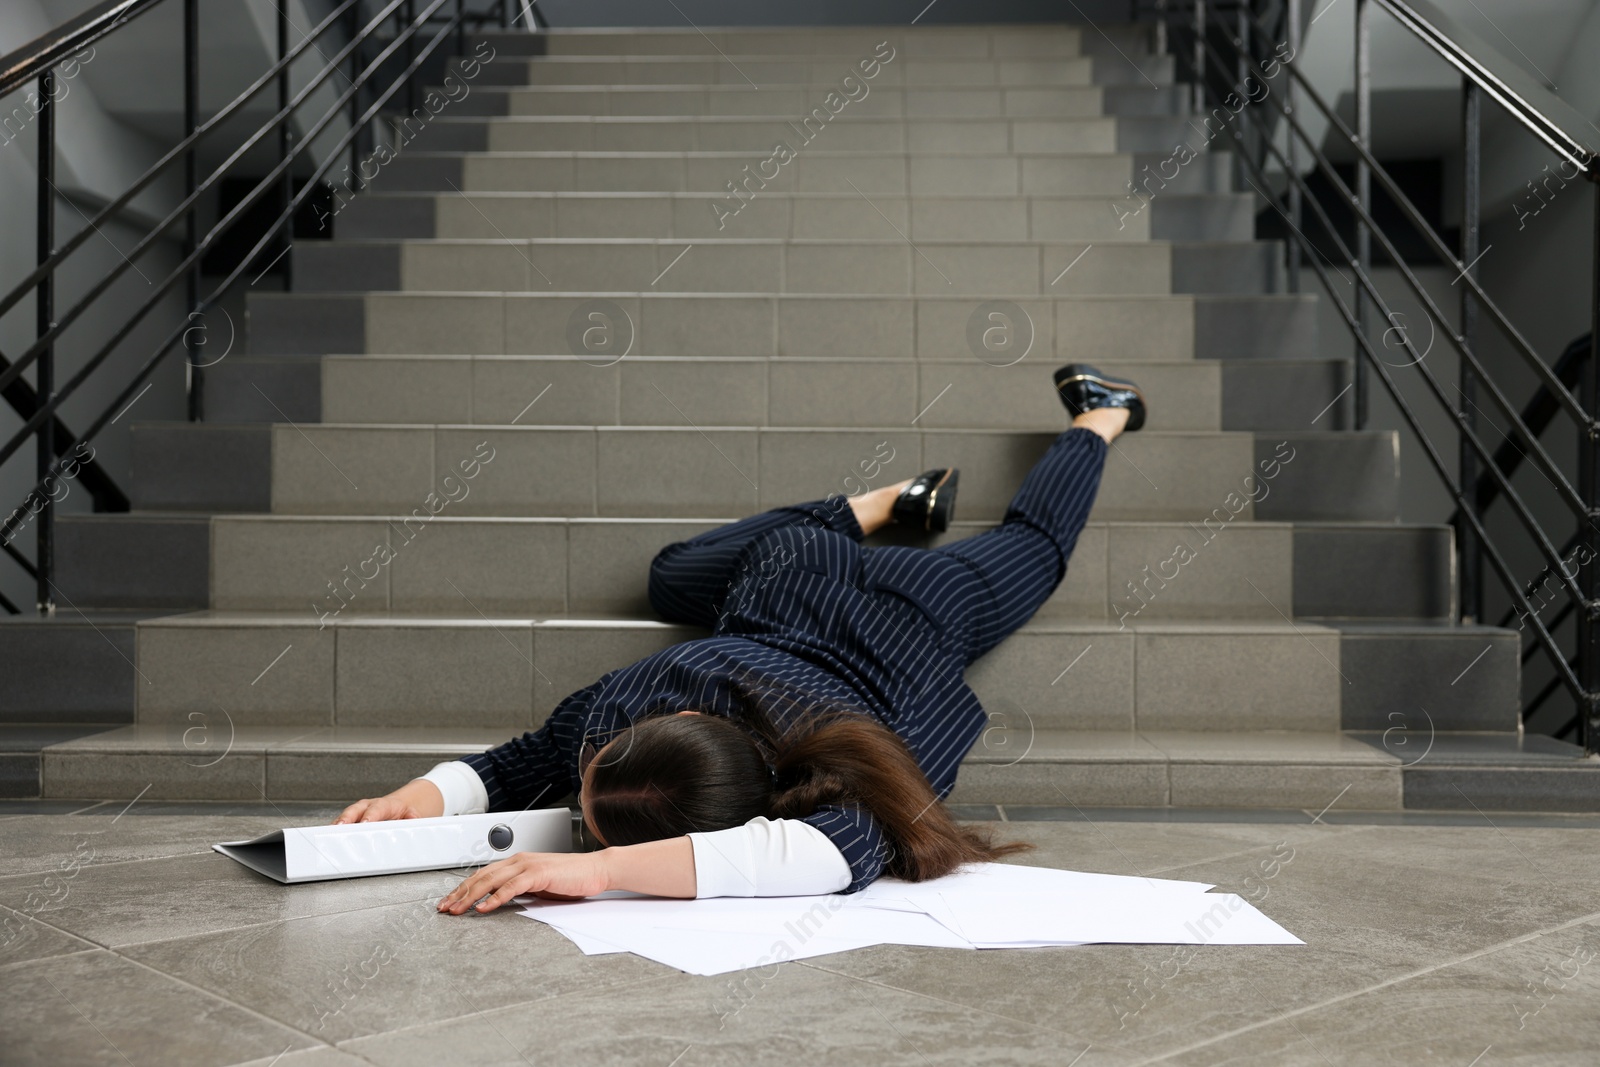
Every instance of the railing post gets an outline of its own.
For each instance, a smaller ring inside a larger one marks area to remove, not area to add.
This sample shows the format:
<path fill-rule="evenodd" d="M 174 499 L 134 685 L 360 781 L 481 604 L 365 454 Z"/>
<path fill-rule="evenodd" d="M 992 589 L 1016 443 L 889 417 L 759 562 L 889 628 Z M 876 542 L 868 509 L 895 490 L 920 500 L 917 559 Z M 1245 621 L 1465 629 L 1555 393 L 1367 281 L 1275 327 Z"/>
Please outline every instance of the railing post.
<path fill-rule="evenodd" d="M 1580 541 L 1587 550 L 1581 557 L 1578 584 L 1586 605 L 1577 614 L 1577 674 L 1585 696 L 1577 708 L 1580 740 L 1587 753 L 1600 752 L 1600 619 L 1595 618 L 1595 605 L 1600 592 L 1600 527 L 1597 523 L 1596 506 L 1600 499 L 1600 437 L 1597 433 L 1596 412 L 1600 410 L 1600 182 L 1594 182 L 1594 237 L 1591 286 L 1591 348 L 1581 381 L 1580 403 L 1590 421 L 1585 434 L 1580 426 L 1579 489 L 1587 514 Z"/>
<path fill-rule="evenodd" d="M 1156 39 L 1155 54 L 1160 55 L 1166 55 L 1169 51 L 1170 24 L 1169 20 L 1168 7 L 1169 0 L 1156 0 L 1157 19 L 1156 26 Z"/>
<path fill-rule="evenodd" d="M 36 255 L 38 264 L 47 263 L 54 251 L 56 108 L 54 97 L 55 71 L 51 69 L 40 75 L 38 83 L 39 107 L 36 126 L 38 139 Z M 36 605 L 40 615 L 53 615 L 55 611 L 53 596 L 53 501 L 50 484 L 46 484 L 44 498 L 37 517 Z M 54 434 L 55 418 L 46 418 L 36 431 L 36 481 L 43 483 L 49 477 L 56 457 Z M 38 283 L 36 291 L 36 326 L 38 337 L 47 334 L 53 327 L 54 272 L 52 268 Z M 41 409 L 54 398 L 53 344 L 40 353 L 35 366 L 36 405 Z"/>
<path fill-rule="evenodd" d="M 183 19 L 184 137 L 192 136 L 198 125 L 198 76 L 199 62 L 198 39 L 198 0 L 184 0 Z M 197 365 L 195 357 L 196 344 L 191 338 L 192 330 L 185 330 L 183 336 L 185 351 L 188 419 L 199 422 L 203 417 L 203 368 Z M 186 281 L 186 313 L 191 314 L 198 309 L 201 280 L 201 267 L 198 260 L 188 269 Z M 197 146 L 191 141 L 184 158 L 184 190 L 186 197 L 192 195 L 197 183 Z M 185 257 L 192 255 L 199 238 L 197 211 L 192 206 L 186 215 Z"/>
<path fill-rule="evenodd" d="M 1470 79 L 1463 77 L 1463 192 L 1460 255 L 1468 278 L 1475 278 L 1481 240 L 1481 90 Z M 1476 456 L 1467 438 L 1476 426 L 1475 380 L 1467 360 L 1461 359 L 1459 369 L 1459 390 L 1458 475 L 1467 511 L 1476 515 L 1478 474 Z M 1467 513 L 1458 518 L 1456 532 L 1459 569 L 1459 612 L 1462 623 L 1476 622 L 1482 619 L 1481 550 Z M 1475 352 L 1477 301 L 1471 287 L 1463 283 L 1460 307 L 1460 335 L 1466 350 Z"/>
<path fill-rule="evenodd" d="M 1355 92 L 1356 134 L 1361 146 L 1370 151 L 1372 144 L 1370 85 L 1370 34 L 1371 6 L 1368 0 L 1355 0 Z M 1359 339 L 1355 351 L 1354 429 L 1365 429 L 1368 413 L 1368 369 Z M 1371 233 L 1359 216 L 1355 220 L 1357 268 L 1361 275 L 1370 277 L 1371 261 Z M 1355 174 L 1357 199 L 1360 207 L 1370 218 L 1371 198 L 1371 172 L 1364 159 L 1358 157 Z M 1363 339 L 1369 336 L 1370 303 L 1357 278 L 1354 305 L 1358 331 Z"/>
<path fill-rule="evenodd" d="M 360 171 L 360 147 L 361 139 L 358 127 L 361 111 L 361 92 L 358 88 L 351 96 L 348 104 L 351 135 L 349 146 L 351 179 L 349 187 L 352 191 L 360 191 L 363 187 Z M 361 29 L 361 3 L 355 3 L 350 10 L 348 31 L 351 42 L 356 42 Z M 360 74 L 360 59 L 362 46 L 357 42 L 350 53 L 350 82 L 355 83 Z"/>
<path fill-rule="evenodd" d="M 465 46 L 465 17 L 464 0 L 456 0 L 455 6 L 456 28 L 456 52 L 458 56 L 464 56 L 466 51 Z"/>
<path fill-rule="evenodd" d="M 1193 52 L 1193 60 L 1195 80 L 1194 95 L 1194 112 L 1198 115 L 1205 111 L 1207 58 L 1206 44 L 1208 24 L 1208 14 L 1205 0 L 1194 0 L 1195 14 L 1195 38 Z"/>
<path fill-rule="evenodd" d="M 417 36 L 412 26 L 415 19 L 415 7 L 414 0 L 408 0 L 401 8 L 402 22 L 402 32 L 408 32 L 405 50 L 407 69 L 415 60 L 417 49 Z M 417 108 L 417 76 L 409 76 L 406 81 L 405 93 L 407 117 L 414 115 Z M 398 143 L 401 140 L 397 134 L 395 139 Z"/>
<path fill-rule="evenodd" d="M 276 5 L 277 15 L 277 51 L 278 59 L 281 64 L 289 52 L 289 19 L 283 3 Z M 292 149 L 293 129 L 293 115 L 286 113 L 278 129 L 278 148 L 280 165 L 288 161 Z M 285 63 L 280 69 L 277 80 L 278 111 L 288 108 L 292 92 L 289 64 Z M 293 198 L 293 185 L 292 168 L 285 166 L 281 182 L 279 198 L 280 216 L 287 212 Z M 292 289 L 292 254 L 285 254 L 282 259 L 284 274 L 284 291 Z M 286 246 L 292 244 L 293 234 L 292 219 L 285 221 L 284 239 Z"/>
<path fill-rule="evenodd" d="M 1251 17 L 1253 0 L 1237 0 L 1235 45 L 1237 53 L 1236 65 L 1237 91 L 1248 100 L 1247 80 L 1250 76 L 1250 67 L 1253 56 L 1251 45 Z M 1254 139 L 1247 138 L 1246 125 L 1242 124 L 1234 129 L 1239 156 L 1235 159 L 1236 189 L 1245 187 L 1246 167 L 1244 153 L 1251 153 L 1254 159 L 1255 146 L 1259 141 L 1259 130 Z M 1249 129 L 1255 130 L 1253 122 Z"/>
<path fill-rule="evenodd" d="M 501 0 L 501 22 L 502 28 L 508 30 L 512 27 L 513 21 L 513 13 L 512 0 Z"/>
<path fill-rule="evenodd" d="M 1297 139 L 1285 119 L 1286 157 L 1290 172 L 1288 193 L 1290 221 L 1296 232 L 1303 232 L 1303 205 L 1301 191 L 1294 178 L 1298 173 Z M 1301 45 L 1301 13 L 1300 0 L 1288 0 L 1287 17 L 1288 42 L 1293 61 L 1297 63 Z M 1302 251 L 1291 233 L 1287 243 L 1286 254 L 1288 262 L 1287 282 L 1289 293 L 1300 292 Z M 1293 77 L 1285 73 L 1286 107 L 1292 115 L 1295 110 L 1296 87 Z"/>

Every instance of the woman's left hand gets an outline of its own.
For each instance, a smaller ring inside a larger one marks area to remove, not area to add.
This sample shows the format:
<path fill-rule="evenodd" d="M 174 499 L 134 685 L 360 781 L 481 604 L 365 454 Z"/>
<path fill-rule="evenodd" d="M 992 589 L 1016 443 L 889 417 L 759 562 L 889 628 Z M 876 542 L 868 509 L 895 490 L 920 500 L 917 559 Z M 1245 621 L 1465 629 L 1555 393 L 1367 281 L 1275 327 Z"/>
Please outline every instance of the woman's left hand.
<path fill-rule="evenodd" d="M 487 865 L 465 880 L 438 903 L 437 910 L 459 915 L 475 904 L 479 913 L 491 912 L 519 895 L 530 894 L 551 899 L 579 899 L 600 893 L 611 887 L 602 851 L 587 853 L 547 853 L 523 852 Z"/>

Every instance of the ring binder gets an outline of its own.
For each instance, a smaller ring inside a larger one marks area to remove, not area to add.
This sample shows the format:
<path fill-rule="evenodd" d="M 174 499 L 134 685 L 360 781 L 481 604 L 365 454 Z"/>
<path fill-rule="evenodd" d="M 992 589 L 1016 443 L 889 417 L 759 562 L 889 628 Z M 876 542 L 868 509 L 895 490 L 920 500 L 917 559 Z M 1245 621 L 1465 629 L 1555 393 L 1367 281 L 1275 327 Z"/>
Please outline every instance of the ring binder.
<path fill-rule="evenodd" d="M 283 884 L 443 869 L 486 864 L 514 852 L 572 852 L 570 808 L 551 808 L 511 813 L 505 812 L 349 824 L 286 828 L 253 839 L 213 844 L 213 850 Z"/>

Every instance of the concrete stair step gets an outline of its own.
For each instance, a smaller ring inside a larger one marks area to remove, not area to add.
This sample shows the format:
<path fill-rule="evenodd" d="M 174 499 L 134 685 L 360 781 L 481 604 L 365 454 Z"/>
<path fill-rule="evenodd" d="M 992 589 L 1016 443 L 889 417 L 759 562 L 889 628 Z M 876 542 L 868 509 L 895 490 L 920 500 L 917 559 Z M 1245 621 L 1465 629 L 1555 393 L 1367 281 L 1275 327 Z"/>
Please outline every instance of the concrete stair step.
<path fill-rule="evenodd" d="M 206 415 L 215 422 L 319 422 L 328 397 L 328 421 L 352 423 L 504 423 L 517 416 L 506 394 L 561 382 L 561 409 L 537 405 L 522 413 L 521 424 L 550 425 L 569 419 L 592 425 L 705 423 L 730 418 L 738 424 L 769 426 L 870 426 L 914 419 L 928 427 L 1049 429 L 1060 424 L 1055 399 L 1010 369 L 966 360 L 885 361 L 853 359 L 709 359 L 631 356 L 611 368 L 594 366 L 575 357 L 468 356 L 240 357 L 210 367 L 204 381 Z M 1348 426 L 1348 405 L 1340 401 L 1350 378 L 1348 360 L 1272 360 L 1102 361 L 1107 373 L 1136 378 L 1151 400 L 1151 429 L 1262 430 L 1338 429 Z M 959 403 L 943 404 L 945 386 Z"/>
<path fill-rule="evenodd" d="M 665 356 L 824 357 L 872 355 L 885 359 L 966 359 L 1014 363 L 1028 355 L 1097 362 L 1113 354 L 1152 360 L 1308 358 L 1316 352 L 1317 307 L 1315 295 L 1230 295 L 1054 296 L 1013 299 L 1006 293 L 959 296 L 887 296 L 735 293 L 677 294 L 647 291 L 652 275 L 645 270 L 633 290 L 562 292 L 381 292 L 326 294 L 248 293 L 248 350 L 253 354 L 570 354 L 607 364 L 634 352 Z"/>
<path fill-rule="evenodd" d="M 120 608 L 148 603 L 143 587 L 159 575 L 190 593 L 186 604 L 166 591 L 167 608 L 354 614 L 424 614 L 463 610 L 468 603 L 499 613 L 595 613 L 654 618 L 644 590 L 651 558 L 663 546 L 726 522 L 715 518 L 576 518 L 428 517 L 332 517 L 328 515 L 222 515 L 186 518 L 205 540 L 197 553 L 164 542 L 140 554 L 124 531 L 150 519 L 141 514 L 62 518 L 81 547 L 61 559 L 61 587 L 81 608 Z M 1165 619 L 1279 619 L 1284 616 L 1337 616 L 1343 619 L 1444 619 L 1451 614 L 1451 535 L 1449 526 L 1252 522 L 1220 512 L 1198 523 L 1089 523 L 1062 586 L 1039 616 L 1122 621 Z M 943 544 L 987 530 L 991 523 L 962 522 L 932 540 L 894 529 L 874 538 L 874 544 Z"/>
<path fill-rule="evenodd" d="M 444 112 L 406 134 L 407 141 L 433 152 L 627 151 L 731 151 L 744 153 L 752 165 L 773 155 L 775 142 L 787 145 L 796 158 L 818 147 L 837 152 L 901 152 L 989 157 L 1170 151 L 1181 142 L 1204 154 L 1212 143 L 1205 130 L 1186 116 L 1154 115 L 1098 116 L 1065 118 L 960 117 L 942 118 L 836 116 L 824 126 L 818 120 L 809 125 L 780 113 L 758 118 L 741 116 L 534 116 L 484 117 Z M 767 170 L 787 164 L 780 159 Z"/>
<path fill-rule="evenodd" d="M 416 136 L 415 144 L 432 152 L 617 151 L 731 151 L 744 153 L 752 164 L 772 155 L 775 142 L 787 143 L 797 156 L 817 147 L 835 151 L 917 152 L 972 156 L 1118 152 L 1123 120 L 1100 116 L 1058 119 L 853 117 L 842 113 L 824 125 L 805 126 L 781 112 L 759 116 L 664 116 L 648 117 L 532 116 L 489 118 L 453 114 L 447 111 L 435 117 Z M 1155 150 L 1142 143 L 1139 150 Z"/>
<path fill-rule="evenodd" d="M 1493 811 L 1600 811 L 1600 771 L 1572 744 L 1512 733 L 1436 733 L 1429 759 L 1417 764 L 1390 738 L 1356 732 L 1260 731 L 1217 735 L 1178 731 L 1062 731 L 997 720 L 966 759 L 951 804 L 1265 809 L 1297 806 L 1322 818 L 1352 811 L 1461 810 L 1458 786 L 1481 808 Z M 97 798 L 108 793 L 131 796 L 149 786 L 148 800 L 347 801 L 388 791 L 439 762 L 482 751 L 507 740 L 507 732 L 486 728 L 410 727 L 232 727 L 221 721 L 204 731 L 187 733 L 177 726 L 129 726 L 85 736 L 61 737 L 32 729 L 19 743 L 43 769 L 43 797 Z"/>
<path fill-rule="evenodd" d="M 572 84 L 513 87 L 482 86 L 451 105 L 449 115 L 482 117 L 585 116 L 805 116 L 824 105 L 825 97 L 838 89 L 837 79 L 814 84 L 767 83 L 758 93 L 744 84 L 662 85 L 640 84 Z M 1001 117 L 1024 118 L 1096 117 L 1116 113 L 1106 105 L 1131 94 L 1119 90 L 1110 98 L 1100 87 L 1087 85 L 1035 87 L 909 88 L 873 84 L 854 90 L 838 117 L 909 118 Z M 1148 91 L 1135 100 L 1156 96 Z"/>
<path fill-rule="evenodd" d="M 347 292 L 356 279 L 364 290 L 443 292 L 532 291 L 551 285 L 566 290 L 618 291 L 648 276 L 653 291 L 682 293 L 769 292 L 775 294 L 862 294 L 893 295 L 1004 292 L 1014 295 L 1168 295 L 1176 282 L 1213 287 L 1223 277 L 1239 295 L 1271 292 L 1282 255 L 1278 243 L 1203 243 L 1178 249 L 1166 241 L 1015 242 L 983 241 L 907 243 L 886 219 L 878 227 L 855 239 L 701 238 L 691 242 L 646 238 L 455 239 L 303 242 L 293 251 L 295 292 Z"/>
<path fill-rule="evenodd" d="M 1073 56 L 1093 33 L 1073 26 L 1050 23 L 1029 25 L 879 26 L 751 28 L 747 27 L 613 28 L 552 28 L 533 35 L 522 31 L 489 31 L 468 35 L 464 54 L 477 55 L 480 42 L 491 47 L 495 56 L 600 56 L 623 55 L 701 56 L 709 47 L 732 63 L 739 55 L 834 56 L 868 59 L 875 55 L 891 64 L 900 59 L 984 58 L 1002 59 Z M 1116 41 L 1130 45 L 1150 39 L 1140 27 L 1106 27 Z"/>
<path fill-rule="evenodd" d="M 0 688 L 0 724 L 111 725 L 133 722 L 137 621 L 153 612 L 61 610 L 50 618 L 28 615 L 0 617 L 0 676 L 7 680 Z"/>
<path fill-rule="evenodd" d="M 1135 213 L 1139 201 L 1109 211 L 1106 197 L 873 197 L 870 202 L 849 191 L 842 193 L 766 193 L 739 212 L 733 229 L 719 223 L 712 204 L 723 204 L 725 196 L 706 192 L 670 193 L 476 192 L 468 195 L 365 193 L 351 200 L 336 217 L 333 230 L 338 240 L 591 238 L 694 239 L 717 237 L 813 239 L 854 238 L 890 223 L 912 241 L 960 241 L 1145 240 L 1249 242 L 1254 238 L 1254 200 L 1251 194 L 1217 193 L 1159 195 Z M 292 253 L 298 257 L 318 246 L 304 241 Z"/>
<path fill-rule="evenodd" d="M 753 203 L 780 192 L 845 193 L 860 197 L 897 196 L 1101 196 L 1126 200 L 1125 213 L 1138 214 L 1148 195 L 1135 200 L 1130 185 L 1137 177 L 1155 196 L 1233 192 L 1233 159 L 1228 151 L 1203 152 L 1179 164 L 1170 144 L 1149 152 L 1068 153 L 1062 150 L 1030 154 L 988 154 L 817 151 L 811 147 L 780 168 Z M 729 182 L 746 178 L 742 168 L 760 164 L 771 152 L 729 151 L 602 151 L 467 152 L 428 149 L 405 151 L 383 166 L 383 188 L 389 192 L 447 192 L 469 196 L 488 191 L 691 192 L 726 190 Z M 334 218 L 355 196 L 340 188 Z"/>
<path fill-rule="evenodd" d="M 808 115 L 839 87 L 836 82 L 766 84 L 759 94 L 743 84 L 681 84 L 573 83 L 518 86 L 478 85 L 464 97 L 444 87 L 428 89 L 442 97 L 456 96 L 449 107 L 451 115 L 487 117 L 538 116 L 769 116 L 777 114 Z M 852 89 L 847 110 L 851 117 L 953 118 L 964 117 L 1058 118 L 1133 115 L 1189 115 L 1194 95 L 1187 86 L 1122 85 L 1106 87 L 1057 83 L 1049 86 L 1000 87 L 903 87 L 878 85 Z M 395 118 L 406 131 L 420 131 L 424 122 L 419 114 L 400 111 Z"/>
<path fill-rule="evenodd" d="M 740 55 L 736 67 L 709 49 L 704 55 L 547 55 L 530 57 L 499 54 L 490 62 L 468 63 L 452 59 L 451 68 L 474 88 L 543 86 L 728 85 L 748 90 L 751 80 L 761 86 L 802 85 L 835 87 L 854 69 L 859 80 L 858 56 L 851 54 L 823 57 Z M 949 89 L 971 87 L 1167 86 L 1174 81 L 1174 57 L 1137 49 L 1124 54 L 1021 58 L 924 58 L 901 56 L 880 67 L 870 83 L 874 90 L 893 87 Z"/>
<path fill-rule="evenodd" d="M 0 798 L 37 798 L 42 796 L 42 750 L 52 745 L 92 734 L 105 734 L 108 726 L 91 724 L 0 724 Z"/>
<path fill-rule="evenodd" d="M 1517 636 L 1513 631 L 1403 623 L 1367 624 L 1347 663 L 1342 630 L 1305 621 L 1243 620 L 1102 622 L 1050 619 L 1032 621 L 968 671 L 968 681 L 992 714 L 1009 713 L 1042 729 L 1222 731 L 1375 729 L 1373 719 L 1425 728 L 1415 699 L 1420 695 L 1435 730 L 1514 730 L 1517 722 Z M 285 613 L 200 613 L 149 620 L 138 625 L 137 722 L 146 725 L 182 724 L 223 712 L 235 726 L 472 726 L 511 730 L 535 727 L 560 699 L 615 668 L 702 632 L 640 619 L 499 615 L 468 607 L 445 616 L 314 615 L 308 610 Z M 1474 679 L 1470 688 L 1450 685 L 1464 670 Z"/>
<path fill-rule="evenodd" d="M 160 599 L 168 609 L 372 614 L 424 614 L 463 609 L 469 602 L 491 612 L 572 612 L 654 617 L 644 592 L 650 561 L 661 547 L 718 525 L 721 519 L 537 518 L 439 516 L 149 515 L 62 516 L 63 536 L 72 547 L 60 558 L 58 586 L 82 609 L 127 608 Z M 1114 620 L 1317 617 L 1446 619 L 1451 609 L 1452 530 L 1435 525 L 1284 523 L 1235 518 L 1225 510 L 1203 523 L 1092 522 L 1082 535 L 1067 578 L 1039 617 Z M 988 522 L 962 521 L 932 540 L 892 528 L 871 542 L 941 545 L 991 528 Z M 156 524 L 178 530 L 199 549 L 187 551 L 178 538 L 144 542 L 128 531 Z"/>
<path fill-rule="evenodd" d="M 461 496 L 451 515 L 686 517 L 739 514 L 850 490 L 864 477 L 891 470 L 895 479 L 935 466 L 963 468 L 962 515 L 973 520 L 999 519 L 1017 484 L 1054 438 L 1053 432 L 839 428 L 345 425 L 341 424 L 224 427 L 149 423 L 133 426 L 135 469 L 132 497 L 136 509 L 324 515 L 405 515 L 446 493 Z M 1394 432 L 1144 432 L 1119 440 L 1104 476 L 1093 514 L 1098 520 L 1200 521 L 1220 507 L 1240 518 L 1268 521 L 1398 521 L 1398 441 Z M 242 441 L 228 453 L 249 460 L 224 464 L 203 448 L 231 431 Z M 151 456 L 162 457 L 160 476 L 147 482 L 138 476 Z M 464 470 L 477 480 L 467 487 L 457 482 Z"/>
<path fill-rule="evenodd" d="M 705 425 L 715 423 L 778 427 L 916 425 L 926 428 L 1058 430 L 1064 410 L 1037 362 L 1002 367 L 974 360 L 766 359 L 628 358 L 610 367 L 597 367 L 576 357 L 323 356 L 317 410 L 331 423 L 506 424 L 519 415 L 518 425 Z M 1339 360 L 1182 360 L 1165 362 L 1108 360 L 1098 366 L 1107 373 L 1137 380 L 1148 401 L 1150 430 L 1303 430 L 1345 390 L 1350 365 Z M 239 408 L 269 390 L 254 388 L 253 368 L 277 362 L 240 360 L 207 382 L 208 411 L 214 397 L 237 393 Z M 561 402 L 522 410 L 518 399 L 548 385 Z M 251 410 L 256 420 L 283 421 L 264 401 Z M 1334 408 L 1316 426 L 1336 429 L 1342 411 Z"/>

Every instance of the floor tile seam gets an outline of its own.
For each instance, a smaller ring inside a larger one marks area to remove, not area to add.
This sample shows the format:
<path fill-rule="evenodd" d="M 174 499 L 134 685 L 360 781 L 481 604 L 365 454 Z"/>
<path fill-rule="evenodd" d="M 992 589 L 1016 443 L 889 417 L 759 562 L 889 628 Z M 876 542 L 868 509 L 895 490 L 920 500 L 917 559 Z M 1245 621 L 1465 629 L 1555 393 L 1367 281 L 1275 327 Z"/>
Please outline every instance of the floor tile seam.
<path fill-rule="evenodd" d="M 223 934 L 229 934 L 296 922 L 358 914 L 363 912 L 425 902 L 428 898 L 422 897 L 415 900 L 392 900 L 322 912 L 318 912 L 275 918 L 229 926 L 218 929 L 169 937 L 158 937 L 145 940 L 119 943 L 116 947 L 106 946 L 113 951 L 177 942 L 193 938 L 212 937 Z"/>
<path fill-rule="evenodd" d="M 208 846 L 203 848 L 161 856 L 132 857 L 125 859 L 110 860 L 84 865 L 81 870 L 95 870 L 141 863 L 163 862 L 207 854 L 212 851 Z M 23 879 L 47 874 L 56 869 L 52 867 L 39 871 L 25 872 L 0 876 L 0 887 L 4 887 L 9 882 L 16 879 Z"/>
<path fill-rule="evenodd" d="M 152 941 L 123 945 L 115 948 L 105 947 L 108 953 L 148 971 L 187 987 L 196 992 L 228 1004 L 258 1018 L 272 1023 L 314 1042 L 314 1047 L 326 1047 L 346 1051 L 341 1046 L 344 1042 L 332 1042 L 309 1033 L 293 1023 L 278 1019 L 261 1011 L 239 1002 L 233 997 L 219 991 L 208 989 L 145 961 L 124 954 L 123 949 L 162 942 Z M 558 993 L 551 996 L 488 1008 L 480 1008 L 457 1015 L 394 1030 L 385 1030 L 346 1039 L 347 1043 L 433 1025 L 455 1022 L 463 1019 L 481 1016 L 489 1013 L 532 1004 L 544 1003 L 551 1000 L 570 995 L 572 993 Z M 242 927 L 232 928 L 225 932 L 231 932 L 293 921 L 293 919 L 284 919 Z M 649 981 L 663 980 L 671 976 L 664 975 L 604 988 L 610 990 Z M 304 916 L 299 918 L 311 918 L 317 916 Z M 364 908 L 351 911 L 371 910 Z M 347 913 L 329 913 L 333 914 L 349 914 Z M 582 992 L 576 989 L 571 992 Z M 464 993 L 461 999 L 466 1000 Z M 386 905 L 375 905 L 381 907 Z"/>
<path fill-rule="evenodd" d="M 1588 923 L 1600 920 L 1600 912 L 1592 912 L 1556 925 L 1537 930 L 1357 989 L 1277 1014 L 1271 1018 L 1258 1021 L 1140 1061 L 1133 1067 L 1140 1067 L 1165 1061 L 1266 1027 L 1333 1006 L 1481 958 L 1495 954 L 1542 937 Z"/>
<path fill-rule="evenodd" d="M 19 970 L 30 965 L 46 963 L 64 959 L 74 956 L 93 954 L 91 953 L 109 951 L 100 946 L 91 946 L 17 961 L 11 964 L 0 965 L 0 971 Z"/>
<path fill-rule="evenodd" d="M 22 812 L 11 815 L 0 815 L 0 822 L 10 821 L 21 818 L 35 817 L 41 814 L 51 814 L 69 816 L 83 814 L 100 807 L 104 807 L 114 802 L 108 800 L 92 801 L 75 798 L 65 798 L 71 801 L 82 803 L 86 806 L 67 812 L 50 813 Z M 19 799 L 26 799 L 49 800 L 54 798 L 41 798 L 15 798 Z"/>
<path fill-rule="evenodd" d="M 34 922 L 54 932 L 89 945 L 94 949 L 112 951 L 111 946 L 71 931 L 51 921 L 41 918 L 37 912 L 31 913 L 15 908 L 0 904 L 0 911 L 7 911 L 15 914 L 28 921 Z M 12 964 L 0 964 L 0 967 L 15 966 Z M 18 961 L 19 965 L 32 961 Z M 61 953 L 60 956 L 74 953 Z M 53 957 L 39 957 L 44 959 Z M 91 951 L 87 949 L 79 951 Z"/>
<path fill-rule="evenodd" d="M 192 992 L 231 1006 L 250 1016 L 313 1042 L 311 1048 L 324 1047 L 333 1047 L 330 1043 L 307 1032 L 291 1023 L 273 1017 L 257 1009 L 244 1004 L 221 992 L 205 988 L 179 976 L 172 974 L 145 962 L 124 954 L 116 948 L 107 948 L 108 953 L 129 964 L 187 988 Z"/>

